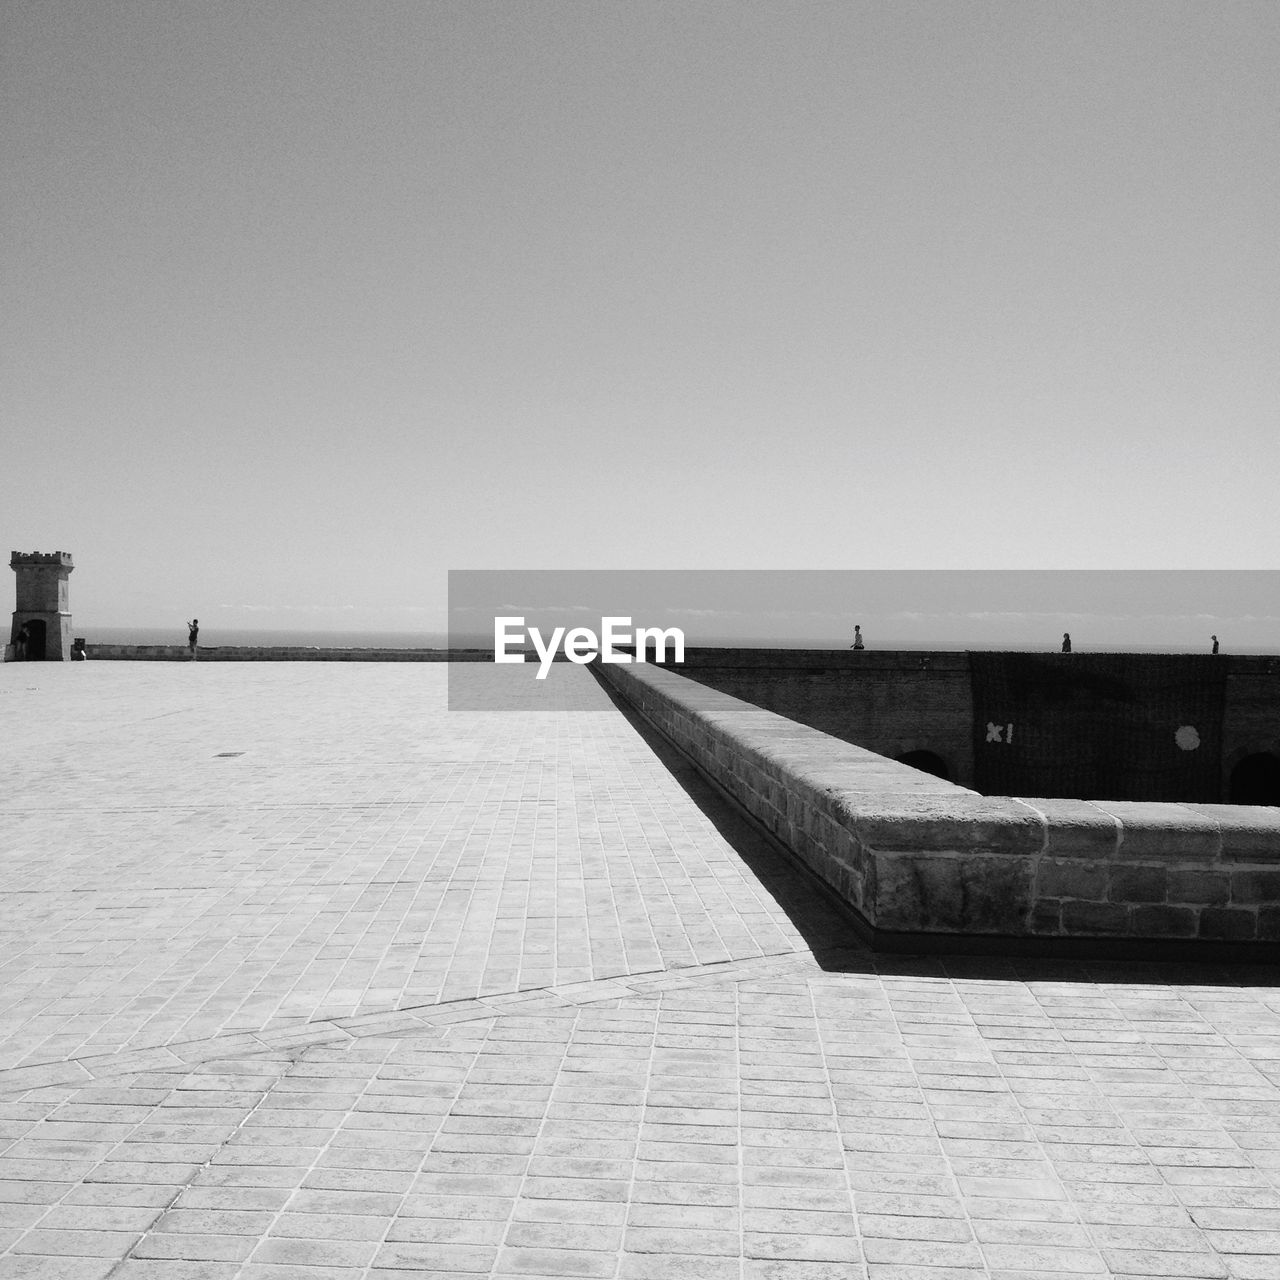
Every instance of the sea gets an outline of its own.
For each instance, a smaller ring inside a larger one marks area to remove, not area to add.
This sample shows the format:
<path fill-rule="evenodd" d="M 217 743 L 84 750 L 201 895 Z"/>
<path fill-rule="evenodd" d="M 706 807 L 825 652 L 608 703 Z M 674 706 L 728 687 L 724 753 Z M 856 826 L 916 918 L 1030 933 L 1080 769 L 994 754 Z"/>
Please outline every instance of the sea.
<path fill-rule="evenodd" d="M 201 624 L 198 641 L 205 646 L 291 646 L 349 648 L 395 648 L 412 649 L 449 647 L 448 633 L 434 632 L 264 629 L 207 627 Z M 90 643 L 144 645 L 186 645 L 187 628 L 99 627 L 77 624 L 75 631 Z"/>
<path fill-rule="evenodd" d="M 493 649 L 493 635 L 453 635 L 437 631 L 384 631 L 222 628 L 200 626 L 200 643 L 204 646 L 292 646 L 338 648 L 443 649 L 451 647 Z M 186 628 L 96 627 L 80 624 L 74 630 L 90 643 L 150 645 L 186 644 Z M 895 639 L 890 637 L 869 646 L 867 650 L 953 652 L 1006 648 L 1024 652 L 1058 652 L 1058 643 L 1052 639 L 1044 644 L 1027 643 L 998 646 L 986 641 Z M 842 650 L 850 648 L 848 639 L 821 637 L 803 639 L 706 637 L 689 639 L 690 646 L 789 649 L 819 649 Z M 1207 651 L 1207 645 L 1141 644 L 1092 645 L 1077 639 L 1077 652 L 1128 653 L 1183 653 Z M 1277 647 L 1224 647 L 1223 652 L 1276 655 Z"/>

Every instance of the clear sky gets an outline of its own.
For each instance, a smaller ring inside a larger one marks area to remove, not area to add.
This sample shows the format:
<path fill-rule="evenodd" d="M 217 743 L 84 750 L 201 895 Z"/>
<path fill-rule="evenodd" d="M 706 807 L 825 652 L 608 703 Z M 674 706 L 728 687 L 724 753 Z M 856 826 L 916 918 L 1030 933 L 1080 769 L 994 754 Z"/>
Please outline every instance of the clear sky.
<path fill-rule="evenodd" d="M 79 625 L 220 626 L 443 628 L 448 568 L 1276 568 L 1280 408 L 1280 6 L 1272 0 L 801 2 L 306 0 L 4 0 L 3 29 L 0 535 L 3 549 L 72 551 L 71 607 Z"/>

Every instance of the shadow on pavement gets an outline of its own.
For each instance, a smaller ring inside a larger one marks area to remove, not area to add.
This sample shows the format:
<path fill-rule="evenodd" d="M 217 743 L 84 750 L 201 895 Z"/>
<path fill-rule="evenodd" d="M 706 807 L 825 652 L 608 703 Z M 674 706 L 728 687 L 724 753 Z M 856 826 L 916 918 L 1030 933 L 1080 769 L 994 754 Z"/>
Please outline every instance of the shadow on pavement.
<path fill-rule="evenodd" d="M 1081 958 L 1010 954 L 959 954 L 927 949 L 918 954 L 873 951 L 863 942 L 865 925 L 858 914 L 723 790 L 713 782 L 686 755 L 602 681 L 605 694 L 693 802 L 740 857 L 797 928 L 823 971 L 865 973 L 979 981 L 1007 981 L 1025 983 L 1100 983 L 1130 985 L 1280 987 L 1280 964 Z"/>

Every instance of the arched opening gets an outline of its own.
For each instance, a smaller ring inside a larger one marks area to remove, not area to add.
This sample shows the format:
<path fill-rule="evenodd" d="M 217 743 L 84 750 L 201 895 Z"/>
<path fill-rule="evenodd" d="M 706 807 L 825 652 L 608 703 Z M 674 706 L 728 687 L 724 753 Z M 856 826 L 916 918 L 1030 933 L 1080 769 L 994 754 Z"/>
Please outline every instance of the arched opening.
<path fill-rule="evenodd" d="M 1280 805 L 1280 757 L 1268 752 L 1260 752 L 1246 756 L 1238 762 L 1231 772 L 1229 784 L 1229 802 L 1235 804 Z"/>
<path fill-rule="evenodd" d="M 27 661 L 44 661 L 46 654 L 46 624 L 42 619 L 28 620 L 25 624 L 28 634 L 26 645 L 25 657 Z"/>
<path fill-rule="evenodd" d="M 945 761 L 936 753 L 926 750 L 914 750 L 895 757 L 900 762 L 944 780 L 950 781 L 950 772 Z"/>

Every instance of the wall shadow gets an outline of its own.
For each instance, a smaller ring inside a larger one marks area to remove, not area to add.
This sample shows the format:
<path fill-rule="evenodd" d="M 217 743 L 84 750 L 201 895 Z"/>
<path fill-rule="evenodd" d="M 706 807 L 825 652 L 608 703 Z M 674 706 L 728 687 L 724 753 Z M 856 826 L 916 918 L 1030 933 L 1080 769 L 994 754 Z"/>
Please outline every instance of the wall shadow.
<path fill-rule="evenodd" d="M 1107 940 L 1068 939 L 1073 955 L 1040 954 L 1041 941 L 1028 940 L 1036 952 L 1021 950 L 1027 944 L 1018 938 L 991 945 L 974 938 L 966 943 L 1001 947 L 1000 953 L 952 950 L 924 939 L 919 950 L 874 951 L 866 942 L 866 923 L 859 914 L 622 697 L 592 668 L 588 668 L 612 703 L 788 917 L 823 971 L 1031 983 L 1080 983 L 1193 986 L 1280 987 L 1280 965 L 1222 959 L 1136 959 L 1107 955 Z"/>

